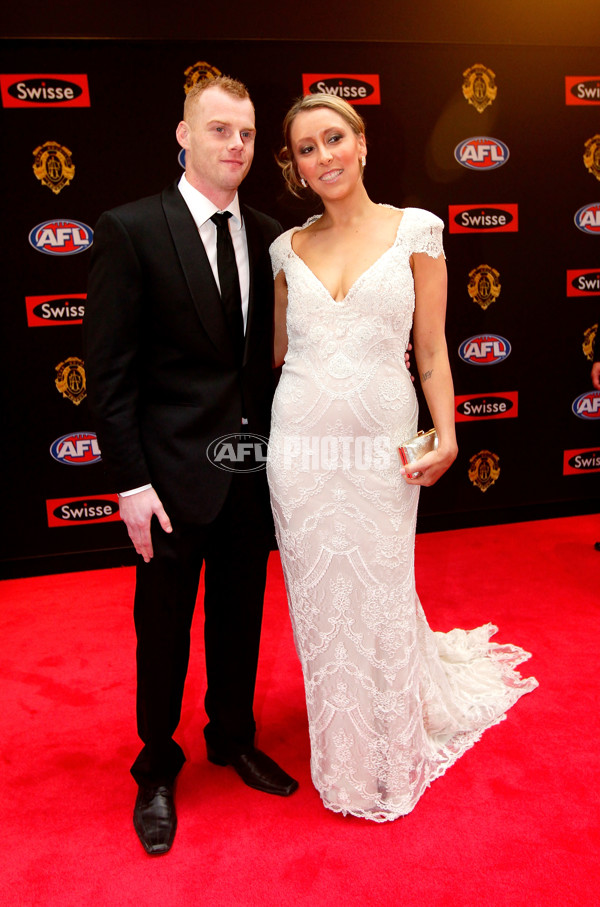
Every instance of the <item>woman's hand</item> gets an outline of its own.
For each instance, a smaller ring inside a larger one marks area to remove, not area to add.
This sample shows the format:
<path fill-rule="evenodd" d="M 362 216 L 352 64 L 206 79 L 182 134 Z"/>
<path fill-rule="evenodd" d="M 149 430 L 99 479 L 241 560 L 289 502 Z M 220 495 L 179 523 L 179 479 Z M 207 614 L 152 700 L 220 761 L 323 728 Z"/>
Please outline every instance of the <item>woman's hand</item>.
<path fill-rule="evenodd" d="M 405 354 L 405 364 L 407 371 L 408 371 L 412 381 L 414 383 L 415 379 L 413 375 L 411 374 L 410 370 L 411 362 L 410 357 L 410 353 L 413 348 L 411 343 L 409 342 L 406 349 Z"/>
<path fill-rule="evenodd" d="M 438 449 L 429 453 L 407 465 L 402 467 L 401 472 L 408 484 L 430 487 L 447 471 L 457 457 L 458 448 L 454 446 L 447 449 Z"/>

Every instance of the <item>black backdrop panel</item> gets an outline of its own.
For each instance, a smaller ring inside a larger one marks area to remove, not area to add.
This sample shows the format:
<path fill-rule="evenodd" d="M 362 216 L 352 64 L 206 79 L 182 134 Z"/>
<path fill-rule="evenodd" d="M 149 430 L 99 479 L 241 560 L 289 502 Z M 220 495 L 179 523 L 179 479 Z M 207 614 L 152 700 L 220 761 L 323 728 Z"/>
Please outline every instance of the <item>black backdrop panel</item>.
<path fill-rule="evenodd" d="M 457 398 L 459 460 L 437 486 L 421 494 L 423 516 L 449 515 L 450 525 L 493 521 L 495 514 L 510 512 L 519 520 L 550 504 L 576 511 L 599 497 L 598 393 L 592 393 L 587 355 L 600 310 L 600 69 L 597 52 L 590 48 L 277 42 L 4 41 L 2 43 L 2 171 L 4 179 L 2 337 L 4 439 L 2 470 L 8 534 L 2 558 L 4 563 L 32 561 L 63 568 L 67 554 L 113 551 L 116 564 L 128 542 L 97 451 L 82 385 L 80 307 L 85 304 L 88 232 L 104 209 L 159 190 L 181 174 L 174 131 L 181 114 L 185 69 L 202 61 L 247 83 L 257 108 L 258 141 L 254 166 L 242 189 L 245 201 L 276 216 L 287 227 L 301 222 L 317 208 L 286 195 L 273 156 L 279 146 L 281 121 L 292 99 L 302 93 L 303 74 L 379 78 L 380 103 L 359 106 L 367 122 L 369 149 L 366 185 L 374 201 L 425 207 L 443 218 L 450 283 L 447 334 Z M 463 96 L 463 73 L 478 63 L 487 70 L 479 86 L 497 93 L 481 112 Z M 56 193 L 36 177 L 33 167 L 36 148 L 57 186 L 57 156 L 64 173 L 76 167 L 70 182 Z M 53 78 L 90 88 L 66 105 L 48 101 Z M 490 216 L 518 215 L 518 229 L 464 231 L 482 217 Z M 583 98 L 564 91 L 568 78 L 588 79 Z M 469 295 L 470 274 L 480 269 L 479 302 Z M 27 238 L 37 226 L 37 238 L 57 254 L 42 254 Z M 586 142 L 591 150 L 591 171 L 582 161 Z M 575 226 L 574 215 L 582 208 L 585 231 Z M 500 293 L 489 303 L 491 286 Z M 454 221 L 453 210 L 468 210 Z"/>

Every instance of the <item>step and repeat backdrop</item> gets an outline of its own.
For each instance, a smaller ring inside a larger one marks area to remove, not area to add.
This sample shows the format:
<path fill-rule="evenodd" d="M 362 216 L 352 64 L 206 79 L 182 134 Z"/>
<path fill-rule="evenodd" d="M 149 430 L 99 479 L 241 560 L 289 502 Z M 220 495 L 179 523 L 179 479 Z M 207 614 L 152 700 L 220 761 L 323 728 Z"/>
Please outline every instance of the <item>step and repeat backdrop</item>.
<path fill-rule="evenodd" d="M 449 280 L 447 335 L 455 383 L 459 458 L 449 474 L 420 497 L 423 516 L 455 515 L 456 525 L 492 521 L 496 512 L 524 518 L 552 503 L 564 512 L 600 498 L 600 393 L 591 387 L 590 370 L 600 310 L 600 64 L 596 50 L 583 48 L 278 42 L 146 42 L 77 40 L 3 42 L 1 71 L 2 167 L 4 193 L 2 299 L 3 424 L 2 467 L 5 537 L 1 561 L 60 570 L 71 556 L 101 551 L 118 564 L 128 544 L 114 489 L 108 485 L 87 401 L 81 330 L 86 298 L 86 276 L 96 220 L 104 209 L 159 191 L 180 176 L 183 163 L 174 134 L 186 92 L 198 77 L 226 73 L 245 81 L 256 105 L 258 134 L 255 161 L 242 191 L 245 201 L 277 217 L 288 228 L 319 210 L 313 200 L 294 200 L 286 192 L 273 156 L 280 146 L 281 121 L 292 100 L 303 93 L 325 91 L 355 103 L 366 120 L 369 152 L 365 181 L 373 201 L 428 208 L 444 220 Z M 420 427 L 431 427 L 425 406 Z"/>

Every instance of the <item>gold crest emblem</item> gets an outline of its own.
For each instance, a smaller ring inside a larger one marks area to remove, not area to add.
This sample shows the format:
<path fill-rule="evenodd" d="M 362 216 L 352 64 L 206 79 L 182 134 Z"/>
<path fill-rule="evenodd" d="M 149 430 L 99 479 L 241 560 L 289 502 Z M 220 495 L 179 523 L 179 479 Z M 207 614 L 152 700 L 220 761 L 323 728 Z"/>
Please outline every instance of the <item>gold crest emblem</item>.
<path fill-rule="evenodd" d="M 598 330 L 598 324 L 596 323 L 584 331 L 584 340 L 582 345 L 582 349 L 585 356 L 589 361 L 594 361 L 594 347 Z"/>
<path fill-rule="evenodd" d="M 500 274 L 496 269 L 486 264 L 482 264 L 469 272 L 469 283 L 467 288 L 472 301 L 476 303 L 485 311 L 498 297 L 501 291 Z"/>
<path fill-rule="evenodd" d="M 481 113 L 494 101 L 497 95 L 497 87 L 495 81 L 495 73 L 490 69 L 480 64 L 474 64 L 463 73 L 463 80 L 462 89 L 465 99 Z"/>
<path fill-rule="evenodd" d="M 72 161 L 71 151 L 67 148 L 54 141 L 49 141 L 38 147 L 33 152 L 34 158 L 33 169 L 36 177 L 56 195 L 66 186 L 69 185 L 75 174 L 75 167 Z"/>
<path fill-rule="evenodd" d="M 600 134 L 596 134 L 590 138 L 585 142 L 583 159 L 584 164 L 588 171 L 594 175 L 600 181 Z"/>
<path fill-rule="evenodd" d="M 205 62 L 197 62 L 186 69 L 184 73 L 185 77 L 184 90 L 186 95 L 197 81 L 208 79 L 214 79 L 221 75 L 221 71 Z"/>
<path fill-rule="evenodd" d="M 86 379 L 83 361 L 76 357 L 69 357 L 63 362 L 59 363 L 56 367 L 57 376 L 55 382 L 58 391 L 66 398 L 76 405 L 78 405 L 86 398 Z"/>
<path fill-rule="evenodd" d="M 468 474 L 471 482 L 483 492 L 484 492 L 495 483 L 500 474 L 499 456 L 487 450 L 483 450 L 470 458 L 470 462 Z"/>

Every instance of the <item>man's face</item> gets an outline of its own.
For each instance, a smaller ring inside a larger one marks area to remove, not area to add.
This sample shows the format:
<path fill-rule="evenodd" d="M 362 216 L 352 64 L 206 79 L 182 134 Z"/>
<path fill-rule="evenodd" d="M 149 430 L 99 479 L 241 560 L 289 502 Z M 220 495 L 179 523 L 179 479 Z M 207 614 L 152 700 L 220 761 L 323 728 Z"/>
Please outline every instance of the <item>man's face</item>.
<path fill-rule="evenodd" d="M 177 129 L 177 139 L 185 151 L 187 180 L 197 189 L 221 207 L 224 199 L 229 202 L 249 170 L 254 154 L 255 128 L 254 107 L 249 99 L 239 99 L 218 88 L 208 88 L 199 97 L 186 120 L 181 122 Z"/>

